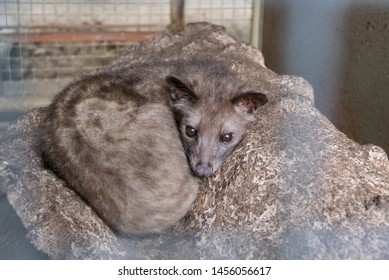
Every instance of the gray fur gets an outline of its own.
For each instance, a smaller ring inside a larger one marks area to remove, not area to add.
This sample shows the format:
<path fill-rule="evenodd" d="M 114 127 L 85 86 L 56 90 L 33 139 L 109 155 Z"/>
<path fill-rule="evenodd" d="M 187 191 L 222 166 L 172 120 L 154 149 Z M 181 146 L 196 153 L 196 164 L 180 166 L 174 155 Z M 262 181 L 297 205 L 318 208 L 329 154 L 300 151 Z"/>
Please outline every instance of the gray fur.
<path fill-rule="evenodd" d="M 184 66 L 178 67 L 177 75 L 171 75 L 166 78 L 173 95 L 173 107 L 178 123 L 178 129 L 192 169 L 199 176 L 211 176 L 232 152 L 245 136 L 247 127 L 254 119 L 254 113 L 258 108 L 266 103 L 267 99 L 265 95 L 257 92 L 246 83 L 239 80 L 236 74 L 221 63 L 208 60 L 193 64 L 197 67 Z M 196 137 L 188 137 L 185 130 L 189 127 L 196 129 Z M 228 143 L 221 140 L 224 134 L 232 134 L 232 140 Z"/>
<path fill-rule="evenodd" d="M 184 152 L 185 151 L 192 169 L 198 176 L 210 176 L 215 172 L 243 138 L 248 124 L 254 119 L 253 114 L 256 109 L 268 101 L 264 95 L 256 92 L 246 84 L 238 80 L 235 74 L 222 63 L 214 60 L 193 60 L 187 61 L 160 62 L 153 64 L 141 64 L 115 70 L 110 69 L 97 71 L 93 74 L 85 75 L 74 81 L 56 97 L 50 107 L 43 135 L 43 154 L 51 168 L 85 199 L 106 222 L 118 231 L 128 234 L 141 234 L 158 232 L 173 224 L 185 215 L 190 208 L 197 194 L 197 183 L 190 173 Z M 195 128 L 197 133 L 196 137 L 189 138 L 185 132 L 188 126 Z M 227 143 L 221 139 L 232 140 Z"/>
<path fill-rule="evenodd" d="M 50 112 L 45 122 L 44 138 L 44 155 L 49 164 L 73 189 L 79 193 L 110 226 L 125 234 L 143 234 L 159 232 L 181 219 L 190 208 L 196 196 L 198 187 L 196 180 L 190 173 L 182 146 L 170 110 L 166 105 L 149 102 L 143 97 L 136 94 L 133 90 L 131 80 L 115 73 L 101 73 L 85 76 L 70 85 L 56 97 L 50 108 Z"/>

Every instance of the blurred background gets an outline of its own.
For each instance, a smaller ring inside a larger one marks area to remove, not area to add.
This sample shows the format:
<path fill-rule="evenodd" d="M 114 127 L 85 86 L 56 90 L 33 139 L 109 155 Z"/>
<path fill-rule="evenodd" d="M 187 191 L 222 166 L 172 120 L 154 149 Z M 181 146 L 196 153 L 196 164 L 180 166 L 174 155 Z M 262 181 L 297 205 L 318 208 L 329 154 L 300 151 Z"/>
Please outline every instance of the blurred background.
<path fill-rule="evenodd" d="M 389 0 L 318 0 L 314 1 L 304 0 L 265 0 L 264 5 L 262 38 L 263 42 L 262 49 L 264 54 L 267 67 L 281 74 L 292 74 L 304 77 L 313 85 L 315 92 L 315 105 L 323 114 L 329 118 L 336 127 L 353 139 L 362 144 L 373 143 L 385 149 L 389 154 Z"/>
<path fill-rule="evenodd" d="M 263 50 L 267 67 L 280 74 L 291 74 L 305 77 L 315 88 L 315 106 L 333 122 L 336 127 L 361 144 L 373 143 L 389 150 L 389 0 L 315 0 L 216 0 L 212 1 L 200 0 L 110 0 L 106 1 L 78 0 L 0 0 L 0 136 L 10 122 L 31 108 L 47 105 L 57 92 L 80 72 L 106 64 L 126 47 L 164 32 L 180 30 L 187 22 L 206 21 L 223 25 L 239 40 L 249 42 Z"/>

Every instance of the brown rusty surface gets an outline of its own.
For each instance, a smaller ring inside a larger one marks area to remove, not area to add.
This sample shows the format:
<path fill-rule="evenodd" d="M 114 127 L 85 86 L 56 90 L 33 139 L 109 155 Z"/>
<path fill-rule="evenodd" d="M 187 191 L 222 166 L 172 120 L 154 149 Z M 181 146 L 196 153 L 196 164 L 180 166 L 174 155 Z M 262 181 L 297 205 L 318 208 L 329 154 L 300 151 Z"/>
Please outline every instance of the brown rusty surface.
<path fill-rule="evenodd" d="M 14 34 L 4 34 L 0 36 L 6 41 L 26 43 L 24 42 L 80 42 L 103 41 L 132 41 L 136 42 L 143 41 L 157 35 L 161 34 L 161 32 L 65 32 L 61 33 L 28 33 L 24 34 L 20 33 Z"/>

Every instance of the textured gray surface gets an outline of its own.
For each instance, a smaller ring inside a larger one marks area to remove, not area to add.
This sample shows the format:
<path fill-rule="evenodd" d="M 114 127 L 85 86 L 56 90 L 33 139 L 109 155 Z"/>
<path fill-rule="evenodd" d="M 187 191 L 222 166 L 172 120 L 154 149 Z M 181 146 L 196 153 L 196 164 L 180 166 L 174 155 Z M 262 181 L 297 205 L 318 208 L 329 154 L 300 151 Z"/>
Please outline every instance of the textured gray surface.
<path fill-rule="evenodd" d="M 50 172 L 42 168 L 37 146 L 39 142 L 39 126 L 45 109 L 34 110 L 9 128 L 7 136 L 2 140 L 0 148 L 0 186 L 26 228 L 28 237 L 35 246 L 52 258 L 75 258 L 226 259 L 389 259 L 389 164 L 387 156 L 379 147 L 370 145 L 362 146 L 349 139 L 335 128 L 313 105 L 313 89 L 303 78 L 278 75 L 266 68 L 261 53 L 256 49 L 243 43 L 238 43 L 220 27 L 204 24 L 190 25 L 182 34 L 167 34 L 130 48 L 107 67 L 119 67 L 141 61 L 167 60 L 176 58 L 209 56 L 223 60 L 240 74 L 242 79 L 254 81 L 259 90 L 268 95 L 269 101 L 260 111 L 246 138 L 232 155 L 213 177 L 201 180 L 199 195 L 192 209 L 184 220 L 161 235 L 129 238 L 115 236 L 81 200 Z"/>

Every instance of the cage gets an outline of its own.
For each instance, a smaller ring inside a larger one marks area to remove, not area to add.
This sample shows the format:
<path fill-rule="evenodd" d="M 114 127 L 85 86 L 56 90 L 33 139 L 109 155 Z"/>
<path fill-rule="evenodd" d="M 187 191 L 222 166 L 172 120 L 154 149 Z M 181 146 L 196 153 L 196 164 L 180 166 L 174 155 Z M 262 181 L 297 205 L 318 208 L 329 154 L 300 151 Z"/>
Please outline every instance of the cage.
<path fill-rule="evenodd" d="M 246 0 L 242 1 L 232 0 L 207 1 L 201 0 L 128 0 L 93 1 L 87 0 L 1 0 L 0 6 L 0 130 L 4 130 L 10 120 L 32 108 L 47 105 L 54 94 L 81 72 L 104 65 L 124 49 L 131 45 L 166 31 L 182 29 L 186 22 L 205 21 L 223 25 L 239 40 L 249 41 L 252 28 L 253 3 L 258 1 Z"/>

